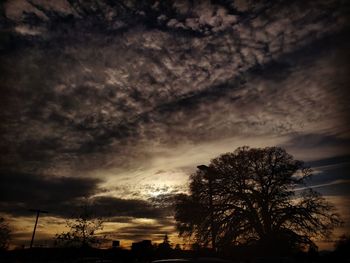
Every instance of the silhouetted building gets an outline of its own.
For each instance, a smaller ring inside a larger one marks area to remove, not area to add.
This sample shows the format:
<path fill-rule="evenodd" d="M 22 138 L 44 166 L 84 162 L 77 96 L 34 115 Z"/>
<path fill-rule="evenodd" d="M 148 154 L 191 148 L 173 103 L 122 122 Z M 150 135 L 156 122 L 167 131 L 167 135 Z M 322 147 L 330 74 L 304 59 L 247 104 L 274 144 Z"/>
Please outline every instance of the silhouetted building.
<path fill-rule="evenodd" d="M 131 248 L 132 252 L 136 258 L 142 259 L 144 260 L 149 259 L 152 257 L 154 250 L 153 252 L 153 248 L 151 240 L 142 240 L 144 241 L 132 243 L 132 247 Z"/>
<path fill-rule="evenodd" d="M 151 240 L 142 240 L 144 241 L 136 242 L 132 243 L 132 251 L 144 250 L 151 249 L 152 249 L 152 244 Z"/>
<path fill-rule="evenodd" d="M 112 248 L 119 248 L 120 246 L 120 241 L 119 240 L 115 240 L 113 241 L 112 242 Z"/>

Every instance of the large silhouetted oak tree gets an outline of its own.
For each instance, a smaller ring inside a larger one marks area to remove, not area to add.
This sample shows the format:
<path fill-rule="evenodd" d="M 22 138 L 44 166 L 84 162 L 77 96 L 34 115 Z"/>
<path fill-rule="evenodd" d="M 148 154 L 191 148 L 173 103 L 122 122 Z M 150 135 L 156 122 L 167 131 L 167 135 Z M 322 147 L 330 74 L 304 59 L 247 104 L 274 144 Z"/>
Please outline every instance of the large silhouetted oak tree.
<path fill-rule="evenodd" d="M 213 242 L 218 249 L 240 244 L 253 245 L 266 252 L 270 250 L 289 251 L 294 251 L 304 246 L 314 246 L 313 238 L 328 236 L 333 228 L 341 222 L 332 205 L 327 202 L 320 194 L 306 187 L 305 182 L 311 175 L 311 169 L 306 168 L 301 161 L 296 160 L 282 148 L 274 147 L 260 149 L 242 147 L 231 153 L 224 154 L 212 160 L 209 166 L 201 166 L 190 178 L 189 194 L 177 195 L 175 203 L 175 218 L 177 222 L 177 227 L 181 236 L 195 237 L 196 241 L 206 246 Z"/>

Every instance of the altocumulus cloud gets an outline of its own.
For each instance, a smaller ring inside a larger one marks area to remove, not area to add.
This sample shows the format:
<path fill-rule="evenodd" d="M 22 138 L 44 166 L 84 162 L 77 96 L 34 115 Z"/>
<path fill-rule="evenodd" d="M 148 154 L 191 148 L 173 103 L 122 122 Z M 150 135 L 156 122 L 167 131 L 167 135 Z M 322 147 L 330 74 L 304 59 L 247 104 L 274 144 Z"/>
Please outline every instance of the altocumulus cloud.
<path fill-rule="evenodd" d="M 346 26 L 341 1 L 313 3 L 293 2 L 291 6 L 285 7 L 278 3 L 240 4 L 211 3 L 207 1 L 192 4 L 186 1 L 176 1 L 165 6 L 155 0 L 153 4 L 128 1 L 112 5 L 102 1 L 96 3 L 60 1 L 55 4 L 49 4 L 45 1 L 23 1 L 7 1 L 3 8 L 3 20 L 7 22 L 7 29 L 13 30 L 1 58 L 5 78 L 2 84 L 3 102 L 2 119 L 4 163 L 12 168 L 15 164 L 25 171 L 35 168 L 55 174 L 64 175 L 108 165 L 116 161 L 118 165 L 135 165 L 129 160 L 146 158 L 144 151 L 150 144 L 161 145 L 169 143 L 169 137 L 175 136 L 179 139 L 174 141 L 202 139 L 235 135 L 237 131 L 250 130 L 256 125 L 265 123 L 274 129 L 289 125 L 295 120 L 277 126 L 272 119 L 282 119 L 274 115 L 261 116 L 252 111 L 224 120 L 211 113 L 222 112 L 223 105 L 227 111 L 235 111 L 239 104 L 250 105 L 245 101 L 262 95 L 237 83 L 239 78 L 249 69 L 266 64 L 330 34 L 336 34 Z M 19 26 L 26 26 L 34 30 L 43 30 L 42 34 L 30 37 L 15 30 Z M 187 115 L 193 108 L 196 112 L 196 118 Z M 231 101 L 225 101 L 226 92 L 231 93 Z M 218 124 L 225 132 L 214 130 Z M 287 101 L 280 99 L 279 108 Z M 200 136 L 192 131 L 200 130 Z M 16 45 L 12 46 L 11 41 L 16 41 Z M 179 22 L 184 26 L 174 26 Z"/>

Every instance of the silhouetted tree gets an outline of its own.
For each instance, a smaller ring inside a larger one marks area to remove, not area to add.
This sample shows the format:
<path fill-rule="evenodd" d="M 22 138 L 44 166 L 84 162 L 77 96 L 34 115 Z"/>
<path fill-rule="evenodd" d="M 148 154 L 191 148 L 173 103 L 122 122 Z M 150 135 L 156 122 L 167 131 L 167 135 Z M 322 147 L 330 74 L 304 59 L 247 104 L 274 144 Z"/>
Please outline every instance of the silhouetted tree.
<path fill-rule="evenodd" d="M 101 239 L 96 234 L 97 231 L 103 229 L 103 219 L 95 217 L 90 207 L 86 206 L 82 206 L 81 210 L 75 219 L 67 220 L 66 226 L 70 229 L 68 232 L 63 232 L 55 236 L 55 246 L 72 247 L 90 247 L 95 246 L 101 243 Z"/>
<path fill-rule="evenodd" d="M 171 249 L 171 245 L 167 234 L 165 234 L 164 238 L 162 243 L 159 244 L 159 248 L 160 247 L 164 249 Z"/>
<path fill-rule="evenodd" d="M 169 257 L 172 251 L 171 245 L 167 234 L 165 234 L 163 241 L 163 242 L 158 245 L 157 252 L 159 256 L 160 257 L 165 258 Z"/>
<path fill-rule="evenodd" d="M 6 222 L 4 218 L 0 218 L 0 250 L 4 250 L 8 248 L 9 244 L 11 231 L 9 226 Z"/>
<path fill-rule="evenodd" d="M 255 244 L 265 252 L 273 247 L 282 253 L 306 246 L 315 246 L 311 238 L 328 236 L 333 228 L 341 223 L 339 217 L 334 211 L 334 207 L 317 193 L 305 186 L 305 182 L 311 175 L 311 170 L 305 167 L 303 162 L 296 160 L 283 149 L 276 147 L 259 149 L 242 147 L 233 152 L 224 154 L 212 160 L 209 166 L 201 166 L 190 178 L 190 185 L 189 194 L 178 195 L 175 202 L 175 218 L 177 222 L 177 227 L 181 236 L 194 237 L 199 244 L 207 246 L 211 240 L 221 249 L 240 244 Z"/>

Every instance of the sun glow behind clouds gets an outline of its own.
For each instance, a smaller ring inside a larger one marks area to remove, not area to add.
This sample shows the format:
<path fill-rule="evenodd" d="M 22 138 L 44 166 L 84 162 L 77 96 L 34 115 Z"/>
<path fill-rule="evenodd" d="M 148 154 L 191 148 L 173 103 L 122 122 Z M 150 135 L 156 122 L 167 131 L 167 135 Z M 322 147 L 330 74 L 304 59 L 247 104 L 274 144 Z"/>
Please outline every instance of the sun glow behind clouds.
<path fill-rule="evenodd" d="M 264 137 L 236 137 L 213 141 L 205 142 L 198 144 L 191 143 L 179 145 L 173 148 L 165 147 L 148 149 L 149 160 L 143 161 L 133 160 L 138 165 L 137 169 L 127 169 L 123 170 L 119 168 L 103 169 L 90 172 L 91 177 L 105 178 L 106 182 L 100 186 L 108 189 L 120 185 L 135 185 L 136 188 L 138 185 L 173 186 L 186 185 L 189 175 L 196 170 L 196 166 L 209 163 L 211 159 L 223 153 L 232 151 L 238 147 L 244 145 L 255 147 L 260 147 L 273 146 L 284 143 L 289 137 L 266 136 Z"/>

